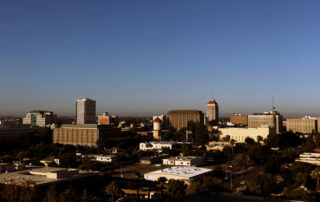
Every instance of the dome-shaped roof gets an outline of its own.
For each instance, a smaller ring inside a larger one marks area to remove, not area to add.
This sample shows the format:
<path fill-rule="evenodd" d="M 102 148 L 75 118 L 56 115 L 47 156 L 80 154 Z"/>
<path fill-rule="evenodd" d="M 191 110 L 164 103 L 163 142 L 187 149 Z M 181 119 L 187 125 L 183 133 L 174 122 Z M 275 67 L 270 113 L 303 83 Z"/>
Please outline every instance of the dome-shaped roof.
<path fill-rule="evenodd" d="M 162 120 L 157 117 L 156 120 L 155 118 L 153 122 L 159 122 L 160 124 L 161 121 Z"/>

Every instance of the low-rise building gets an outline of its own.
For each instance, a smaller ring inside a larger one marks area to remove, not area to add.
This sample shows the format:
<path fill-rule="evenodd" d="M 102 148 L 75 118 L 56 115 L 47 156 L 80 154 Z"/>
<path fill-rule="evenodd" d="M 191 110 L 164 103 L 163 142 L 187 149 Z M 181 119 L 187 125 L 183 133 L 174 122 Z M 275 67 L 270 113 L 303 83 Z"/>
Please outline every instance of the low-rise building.
<path fill-rule="evenodd" d="M 184 166 L 199 166 L 204 164 L 205 162 L 204 158 L 199 156 L 187 156 L 181 157 L 183 156 L 178 156 L 176 157 L 172 157 L 164 159 L 163 160 L 163 165 L 167 165 Z"/>
<path fill-rule="evenodd" d="M 153 151 L 155 150 L 159 152 L 163 152 L 161 151 L 165 148 L 167 148 L 171 150 L 175 144 L 174 142 L 167 142 L 161 141 L 159 142 L 150 142 L 140 143 L 139 146 L 139 150 L 144 151 Z"/>
<path fill-rule="evenodd" d="M 64 124 L 59 128 L 55 128 L 53 131 L 53 143 L 64 144 L 74 145 L 87 146 L 96 146 L 97 141 L 101 138 L 106 138 L 119 137 L 121 133 L 121 129 L 117 128 L 110 127 L 106 125 L 88 124 L 79 124 L 75 125 L 71 124 Z"/>
<path fill-rule="evenodd" d="M 95 161 L 106 163 L 110 163 L 114 162 L 119 158 L 115 155 L 110 155 L 94 154 L 89 154 L 88 157 L 93 159 Z"/>
<path fill-rule="evenodd" d="M 31 168 L 21 171 L 16 172 L 4 173 L 0 174 L 0 183 L 7 184 L 14 184 L 20 186 L 45 186 L 53 184 L 64 181 L 68 181 L 82 178 L 90 176 L 97 175 L 99 172 L 89 171 L 84 171 L 76 169 L 61 168 L 47 167 L 39 167 L 37 168 Z"/>
<path fill-rule="evenodd" d="M 117 116 L 113 116 L 109 115 L 109 113 L 108 112 L 104 112 L 101 116 L 98 116 L 98 124 L 101 125 L 99 124 L 106 125 L 117 125 L 118 123 L 118 118 Z"/>
<path fill-rule="evenodd" d="M 274 130 L 270 129 L 272 128 L 268 126 L 262 126 L 264 127 L 254 128 L 220 128 L 219 130 L 221 133 L 220 137 L 223 138 L 229 136 L 230 136 L 230 140 L 232 139 L 239 143 L 245 143 L 245 139 L 248 137 L 251 138 L 257 142 L 258 142 L 260 137 L 263 139 L 266 139 L 268 135 L 272 134 Z"/>
<path fill-rule="evenodd" d="M 183 166 L 179 167 L 172 167 L 159 170 L 151 172 L 144 174 L 144 178 L 147 180 L 153 181 L 157 181 L 160 177 L 164 177 L 168 180 L 181 180 L 188 184 L 193 180 L 198 180 L 209 173 L 212 172 L 212 169 L 190 166 Z"/>
<path fill-rule="evenodd" d="M 315 165 L 320 166 L 320 153 L 303 153 L 301 154 L 300 154 L 299 158 L 298 158 L 294 161 L 299 162 L 307 163 Z"/>
<path fill-rule="evenodd" d="M 206 145 L 207 152 L 208 151 L 223 151 L 224 147 L 228 146 L 231 147 L 233 146 L 230 143 L 230 142 L 213 141 L 212 141 L 207 144 L 209 145 Z"/>

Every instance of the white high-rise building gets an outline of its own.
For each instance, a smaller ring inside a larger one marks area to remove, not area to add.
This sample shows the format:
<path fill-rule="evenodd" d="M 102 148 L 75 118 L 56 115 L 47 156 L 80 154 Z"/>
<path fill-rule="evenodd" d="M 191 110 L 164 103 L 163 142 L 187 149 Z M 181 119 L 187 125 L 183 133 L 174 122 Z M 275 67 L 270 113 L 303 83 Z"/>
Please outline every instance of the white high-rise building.
<path fill-rule="evenodd" d="M 76 100 L 76 118 L 77 124 L 95 124 L 96 122 L 96 101 L 88 98 L 84 98 L 80 100 Z"/>

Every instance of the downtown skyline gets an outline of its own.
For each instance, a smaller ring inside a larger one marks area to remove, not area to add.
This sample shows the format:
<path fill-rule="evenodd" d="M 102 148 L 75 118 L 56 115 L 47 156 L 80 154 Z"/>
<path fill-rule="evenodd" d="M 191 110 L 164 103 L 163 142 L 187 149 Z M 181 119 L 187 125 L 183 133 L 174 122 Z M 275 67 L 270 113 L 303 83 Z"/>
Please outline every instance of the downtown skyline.
<path fill-rule="evenodd" d="M 156 114 L 163 114 L 173 109 L 197 109 L 205 111 L 205 106 L 211 97 L 210 93 L 213 89 L 213 97 L 219 104 L 221 116 L 227 116 L 233 113 L 252 113 L 270 111 L 272 107 L 271 100 L 275 95 L 275 103 L 278 111 L 286 117 L 307 115 L 320 116 L 320 97 L 315 88 L 320 85 L 319 76 L 320 29 L 318 25 L 320 14 L 317 9 L 320 5 L 318 1 L 263 1 L 183 1 L 101 1 L 94 4 L 83 1 L 71 1 L 67 3 L 63 1 L 47 2 L 40 1 L 16 2 L 0 2 L 0 21 L 2 25 L 0 36 L 0 116 L 14 115 L 20 116 L 33 109 L 46 109 L 63 116 L 75 114 L 75 100 L 86 96 L 97 101 L 97 114 L 107 111 L 113 114 L 123 116 L 150 116 Z"/>

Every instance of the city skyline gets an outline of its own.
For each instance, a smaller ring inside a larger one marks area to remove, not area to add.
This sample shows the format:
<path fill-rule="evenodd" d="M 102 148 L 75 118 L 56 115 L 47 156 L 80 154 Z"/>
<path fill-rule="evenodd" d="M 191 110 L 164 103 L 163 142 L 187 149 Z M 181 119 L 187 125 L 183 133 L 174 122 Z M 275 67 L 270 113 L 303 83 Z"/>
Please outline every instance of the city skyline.
<path fill-rule="evenodd" d="M 205 112 L 205 105 L 209 101 L 211 89 L 214 93 L 212 97 L 218 101 L 222 118 L 233 113 L 252 113 L 272 110 L 272 96 L 275 96 L 275 103 L 279 112 L 288 117 L 305 115 L 320 116 L 320 97 L 316 92 L 315 87 L 320 85 L 318 78 L 320 61 L 318 57 L 320 50 L 320 29 L 318 25 L 320 3 L 316 1 L 267 1 L 261 2 L 245 0 L 239 1 L 171 1 L 163 1 L 107 1 L 92 3 L 81 1 L 65 1 L 45 2 L 41 1 L 15 2 L 4 1 L 0 5 L 0 21 L 2 28 L 0 35 L 0 116 L 21 116 L 32 110 L 42 109 L 52 111 L 59 116 L 75 115 L 74 101 L 84 97 L 89 97 L 97 101 L 97 115 L 107 111 L 113 114 L 123 116 L 151 116 L 155 114 L 163 114 L 175 109 L 197 109 Z"/>

